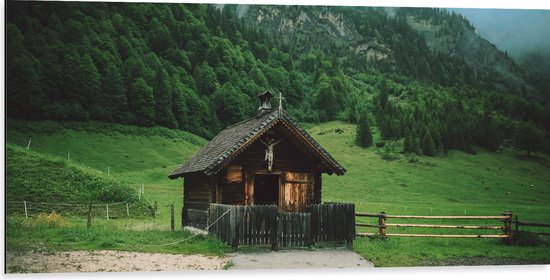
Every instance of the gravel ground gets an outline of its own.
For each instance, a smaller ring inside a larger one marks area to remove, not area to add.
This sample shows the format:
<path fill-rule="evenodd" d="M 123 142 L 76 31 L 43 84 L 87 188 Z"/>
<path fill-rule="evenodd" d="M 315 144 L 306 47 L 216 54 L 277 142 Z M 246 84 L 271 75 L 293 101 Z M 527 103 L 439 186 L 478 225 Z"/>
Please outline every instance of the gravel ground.
<path fill-rule="evenodd" d="M 208 270 L 221 270 L 229 265 L 231 270 L 256 269 L 297 269 L 320 268 L 360 268 L 373 267 L 373 264 L 367 261 L 357 254 L 345 248 L 338 248 L 334 249 L 300 250 L 289 250 L 258 252 L 236 253 L 230 254 L 225 258 L 200 255 L 186 255 L 155 253 L 144 253 L 106 250 L 96 251 L 35 252 L 7 252 L 6 265 L 8 273 L 52 273 L 75 272 L 132 272 L 165 271 Z"/>
<path fill-rule="evenodd" d="M 344 248 L 337 248 L 335 249 L 319 249 L 310 251 L 308 250 L 295 250 L 272 252 L 237 253 L 228 255 L 232 263 L 231 270 L 256 269 L 290 269 L 327 268 L 364 268 L 373 267 L 373 263 L 369 262 L 356 253 Z"/>
<path fill-rule="evenodd" d="M 71 272 L 121 272 L 172 271 L 195 270 L 219 270 L 224 268 L 228 262 L 228 259 L 216 257 L 200 255 L 187 255 L 152 253 L 143 253 L 105 250 L 99 251 L 72 251 L 49 253 L 38 253 L 34 252 L 16 253 L 7 252 L 6 265 L 8 273 L 48 273 Z"/>

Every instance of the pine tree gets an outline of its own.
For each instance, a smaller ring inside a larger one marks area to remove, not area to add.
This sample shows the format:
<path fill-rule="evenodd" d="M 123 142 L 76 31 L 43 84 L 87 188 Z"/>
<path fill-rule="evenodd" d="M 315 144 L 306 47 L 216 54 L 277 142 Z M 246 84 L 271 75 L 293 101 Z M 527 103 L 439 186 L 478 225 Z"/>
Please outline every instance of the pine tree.
<path fill-rule="evenodd" d="M 412 133 L 412 150 L 411 152 L 416 154 L 417 155 L 421 155 L 421 151 L 420 147 L 419 140 L 415 133 Z"/>
<path fill-rule="evenodd" d="M 406 153 L 412 153 L 414 149 L 413 147 L 414 145 L 413 141 L 414 142 L 411 132 L 409 128 L 405 128 L 403 146 L 403 152 Z"/>
<path fill-rule="evenodd" d="M 109 109 L 111 115 L 114 120 L 120 122 L 125 122 L 127 117 L 126 117 L 128 110 L 128 103 L 127 99 L 126 90 L 122 76 L 119 69 L 113 64 L 109 64 L 106 68 L 105 73 L 101 80 L 102 90 L 107 97 Z"/>
<path fill-rule="evenodd" d="M 130 102 L 130 106 L 133 114 L 134 114 L 134 118 L 133 122 L 138 125 L 146 126 L 150 126 L 154 125 L 155 117 L 155 107 L 153 93 L 153 88 L 148 85 L 143 78 L 138 78 L 132 85 Z"/>
<path fill-rule="evenodd" d="M 537 128 L 533 123 L 529 123 L 524 125 L 519 125 L 516 129 L 514 137 L 514 144 L 516 148 L 527 151 L 527 156 L 530 156 L 530 152 L 536 152 L 542 147 L 544 135 L 542 131 Z"/>
<path fill-rule="evenodd" d="M 356 142 L 359 146 L 364 147 L 370 147 L 373 143 L 373 139 L 367 113 L 362 113 L 357 124 L 356 137 Z"/>
<path fill-rule="evenodd" d="M 422 153 L 425 155 L 430 156 L 434 156 L 434 145 L 433 140 L 431 136 L 429 131 L 426 130 L 426 131 L 423 138 L 421 143 Z"/>
<path fill-rule="evenodd" d="M 155 110 L 156 124 L 170 128 L 177 128 L 177 122 L 172 111 L 172 94 L 173 92 L 170 86 L 170 82 L 169 77 L 166 71 L 159 65 L 156 72 L 154 88 Z"/>
<path fill-rule="evenodd" d="M 419 143 L 418 138 L 413 129 L 412 132 L 409 128 L 405 128 L 404 137 L 403 148 L 403 152 L 406 153 L 413 153 L 419 155 L 421 154 L 420 146 Z"/>
<path fill-rule="evenodd" d="M 197 88 L 200 94 L 205 95 L 209 95 L 215 92 L 217 85 L 217 80 L 216 75 L 212 67 L 206 62 L 205 62 L 198 67 L 197 67 L 195 71 L 193 76 L 195 80 Z"/>
<path fill-rule="evenodd" d="M 189 123 L 189 112 L 188 105 L 186 101 L 186 98 L 183 85 L 178 81 L 177 76 L 173 76 L 171 84 L 172 88 L 172 111 L 176 120 L 178 128 L 184 130 L 190 130 L 192 125 L 195 125 Z"/>

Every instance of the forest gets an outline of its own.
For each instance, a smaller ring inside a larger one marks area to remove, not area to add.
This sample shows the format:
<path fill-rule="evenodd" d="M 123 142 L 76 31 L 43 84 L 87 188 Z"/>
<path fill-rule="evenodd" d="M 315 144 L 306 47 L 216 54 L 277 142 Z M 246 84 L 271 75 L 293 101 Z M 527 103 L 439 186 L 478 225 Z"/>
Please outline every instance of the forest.
<path fill-rule="evenodd" d="M 312 25 L 310 32 L 295 30 L 291 33 L 272 32 L 274 25 L 256 24 L 250 19 L 262 9 L 268 10 L 271 6 L 259 6 L 247 16 L 238 16 L 238 6 L 224 5 L 116 3 L 54 2 L 9 2 L 6 15 L 7 117 L 27 119 L 96 121 L 144 126 L 159 126 L 188 131 L 209 139 L 222 129 L 256 114 L 257 94 L 266 89 L 285 95 L 285 109 L 301 122 L 314 123 L 336 120 L 359 124 L 358 144 L 383 146 L 403 138 L 402 151 L 409 153 L 432 155 L 454 149 L 475 153 L 475 146 L 497 151 L 504 145 L 513 145 L 529 153 L 550 150 L 547 134 L 550 130 L 549 89 L 540 72 L 526 70 L 514 64 L 514 75 L 521 77 L 519 84 L 496 79 L 495 69 L 480 67 L 468 62 L 464 55 L 453 55 L 430 47 L 425 35 L 412 27 L 407 19 L 415 17 L 445 28 L 439 30 L 440 35 L 473 32 L 473 27 L 461 16 L 438 9 L 398 9 L 391 14 L 383 8 L 285 7 L 283 15 L 290 17 L 305 10 L 316 15 L 341 14 L 353 31 L 346 40 L 332 36 L 319 25 Z M 387 59 L 376 59 L 348 49 L 348 42 L 370 44 Z M 372 143 L 371 126 L 377 126 L 384 142 Z M 504 52 L 496 52 L 496 58 L 513 64 Z"/>

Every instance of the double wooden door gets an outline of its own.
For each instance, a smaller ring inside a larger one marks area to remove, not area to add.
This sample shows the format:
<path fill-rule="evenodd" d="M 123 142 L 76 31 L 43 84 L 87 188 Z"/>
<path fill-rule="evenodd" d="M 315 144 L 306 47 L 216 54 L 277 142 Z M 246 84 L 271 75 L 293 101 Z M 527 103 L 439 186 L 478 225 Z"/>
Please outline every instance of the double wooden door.
<path fill-rule="evenodd" d="M 281 175 L 281 180 L 279 190 L 279 211 L 284 212 L 301 212 L 305 210 L 307 206 L 313 202 L 314 181 L 314 177 L 312 173 L 298 172 L 286 172 Z"/>

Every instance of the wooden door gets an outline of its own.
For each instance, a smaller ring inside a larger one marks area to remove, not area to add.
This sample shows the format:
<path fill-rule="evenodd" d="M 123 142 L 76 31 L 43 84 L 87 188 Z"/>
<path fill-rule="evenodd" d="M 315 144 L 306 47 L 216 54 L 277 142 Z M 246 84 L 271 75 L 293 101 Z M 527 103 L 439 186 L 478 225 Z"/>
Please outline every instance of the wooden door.
<path fill-rule="evenodd" d="M 307 206 L 311 203 L 313 196 L 314 177 L 312 173 L 292 172 L 286 172 L 282 177 L 279 198 L 279 210 L 283 212 L 300 212 L 305 211 Z"/>

